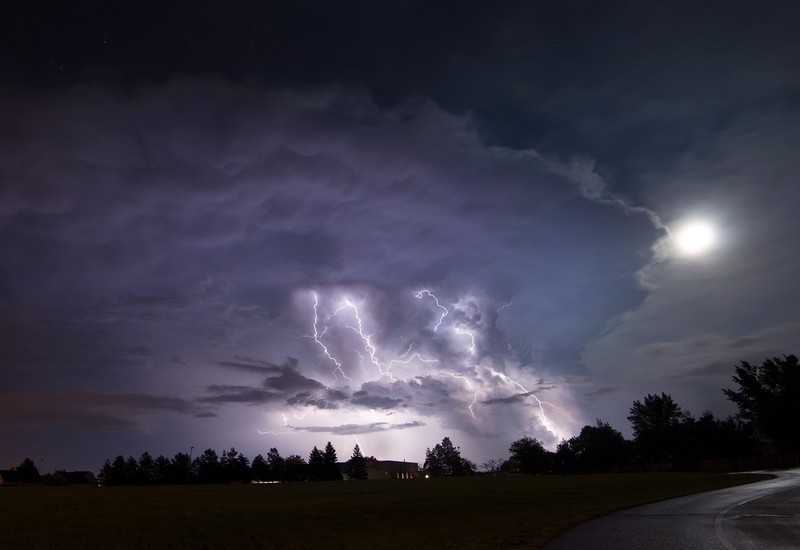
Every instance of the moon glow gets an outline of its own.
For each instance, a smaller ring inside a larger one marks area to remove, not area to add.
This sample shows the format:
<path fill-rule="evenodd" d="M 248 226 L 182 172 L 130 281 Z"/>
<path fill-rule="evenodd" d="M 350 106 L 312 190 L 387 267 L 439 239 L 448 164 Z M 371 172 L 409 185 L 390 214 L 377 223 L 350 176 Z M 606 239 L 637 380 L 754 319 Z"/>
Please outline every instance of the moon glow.
<path fill-rule="evenodd" d="M 716 234 L 713 227 L 707 222 L 698 221 L 686 224 L 677 230 L 674 237 L 676 246 L 680 253 L 687 256 L 698 256 L 707 252 L 712 248 L 716 241 Z"/>

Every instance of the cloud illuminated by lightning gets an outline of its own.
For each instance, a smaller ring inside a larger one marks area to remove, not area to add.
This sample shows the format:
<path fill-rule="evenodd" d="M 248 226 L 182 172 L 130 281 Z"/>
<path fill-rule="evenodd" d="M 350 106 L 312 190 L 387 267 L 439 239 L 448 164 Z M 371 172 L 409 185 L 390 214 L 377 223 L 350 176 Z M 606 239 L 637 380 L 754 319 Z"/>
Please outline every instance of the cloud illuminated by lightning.
<path fill-rule="evenodd" d="M 429 290 L 420 290 L 413 295 L 419 299 L 426 295 L 433 299 L 437 307 L 444 311 L 443 312 L 440 317 L 433 329 L 434 332 L 436 332 L 443 321 L 445 316 L 447 316 L 449 312 L 445 307 L 441 305 L 437 297 L 432 294 Z"/>
<path fill-rule="evenodd" d="M 455 333 L 461 335 L 465 335 L 469 337 L 471 343 L 468 349 L 470 354 L 474 355 L 476 351 L 475 338 L 473 333 L 467 330 L 463 329 L 459 327 L 455 329 Z"/>
<path fill-rule="evenodd" d="M 313 339 L 322 349 L 324 353 L 336 366 L 333 372 L 335 378 L 337 370 L 346 380 L 350 380 L 342 369 L 342 364 L 333 356 L 325 345 L 321 340 L 321 338 L 327 330 L 327 327 L 320 333 L 318 329 L 319 317 L 318 313 L 319 299 L 318 295 L 315 291 L 313 294 L 314 299 L 313 314 Z"/>
<path fill-rule="evenodd" d="M 425 409 L 432 405 L 442 407 L 449 403 L 449 418 L 457 418 L 457 411 L 451 407 L 460 402 L 469 416 L 460 420 L 463 429 L 478 432 L 492 433 L 498 429 L 496 425 L 506 414 L 491 414 L 494 406 L 513 406 L 519 413 L 518 425 L 524 430 L 540 426 L 549 433 L 549 440 L 557 442 L 566 432 L 549 413 L 565 418 L 570 418 L 563 408 L 541 398 L 515 378 L 528 376 L 525 370 L 497 357 L 498 350 L 484 349 L 484 343 L 498 342 L 497 338 L 486 337 L 481 331 L 494 329 L 480 315 L 479 298 L 469 298 L 447 308 L 432 291 L 425 289 L 411 293 L 415 299 L 430 298 L 440 312 L 431 333 L 419 333 L 415 339 L 401 349 L 394 349 L 382 342 L 371 325 L 369 303 L 343 293 L 336 299 L 337 292 L 326 293 L 324 303 L 317 291 L 310 292 L 313 299 L 311 326 L 313 332 L 305 337 L 314 341 L 323 359 L 333 364 L 333 384 L 361 385 L 358 399 L 337 409 L 335 414 L 362 415 L 360 407 L 372 407 L 370 425 L 385 427 L 390 414 L 399 418 L 417 413 L 430 415 L 435 409 Z M 425 403 L 431 398 L 414 392 L 436 387 L 423 384 L 427 378 L 457 381 L 455 386 L 448 382 L 432 395 L 435 402 Z M 293 415 L 301 420 L 307 411 L 317 415 L 323 413 L 307 403 L 303 416 Z M 311 427 L 290 427 L 284 414 L 284 429 L 308 431 Z M 529 399 L 534 408 L 527 414 L 524 401 Z M 495 308 L 497 313 L 512 304 L 510 302 Z M 539 420 L 522 420 L 528 414 L 533 414 Z M 358 433 L 369 433 L 353 424 Z M 454 309 L 458 314 L 454 317 L 447 317 Z M 324 429 L 320 426 L 313 431 Z"/>

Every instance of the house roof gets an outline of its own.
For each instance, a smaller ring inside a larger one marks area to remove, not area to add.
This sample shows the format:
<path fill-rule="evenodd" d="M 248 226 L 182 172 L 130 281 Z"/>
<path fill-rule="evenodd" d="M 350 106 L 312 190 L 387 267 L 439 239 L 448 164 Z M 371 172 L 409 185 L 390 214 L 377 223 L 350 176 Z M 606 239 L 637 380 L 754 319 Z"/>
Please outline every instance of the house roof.
<path fill-rule="evenodd" d="M 16 470 L 0 470 L 0 481 L 5 484 L 21 484 L 22 480 L 19 474 Z"/>
<path fill-rule="evenodd" d="M 71 485 L 84 484 L 95 484 L 97 481 L 93 472 L 89 471 L 57 471 L 56 474 L 62 477 L 65 481 Z"/>

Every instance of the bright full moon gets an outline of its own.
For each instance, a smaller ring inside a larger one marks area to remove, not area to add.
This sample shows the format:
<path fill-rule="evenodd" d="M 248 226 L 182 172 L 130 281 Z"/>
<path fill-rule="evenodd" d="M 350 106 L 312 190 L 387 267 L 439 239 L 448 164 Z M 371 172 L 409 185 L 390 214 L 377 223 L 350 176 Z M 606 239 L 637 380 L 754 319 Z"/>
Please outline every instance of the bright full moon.
<path fill-rule="evenodd" d="M 683 254 L 689 256 L 697 256 L 706 252 L 712 247 L 716 240 L 716 235 L 713 227 L 709 224 L 705 222 L 691 222 L 681 227 L 675 234 L 675 242 L 679 251 Z"/>

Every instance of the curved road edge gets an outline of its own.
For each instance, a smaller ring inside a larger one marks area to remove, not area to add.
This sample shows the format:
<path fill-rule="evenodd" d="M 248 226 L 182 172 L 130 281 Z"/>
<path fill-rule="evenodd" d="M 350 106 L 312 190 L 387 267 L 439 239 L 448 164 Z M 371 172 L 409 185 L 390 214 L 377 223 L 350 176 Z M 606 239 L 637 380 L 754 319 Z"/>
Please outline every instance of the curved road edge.
<path fill-rule="evenodd" d="M 673 499 L 629 509 L 587 522 L 572 529 L 545 546 L 545 550 L 616 549 L 638 549 L 657 546 L 659 550 L 682 549 L 718 549 L 723 550 L 800 548 L 800 469 L 760 472 L 751 473 L 766 473 L 776 476 L 772 479 Z"/>

